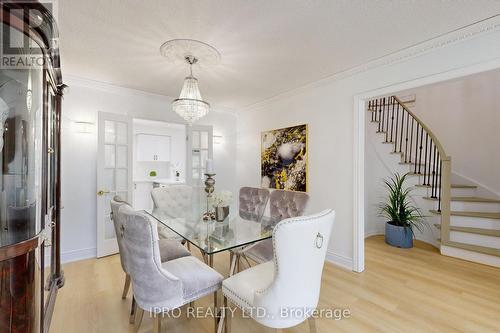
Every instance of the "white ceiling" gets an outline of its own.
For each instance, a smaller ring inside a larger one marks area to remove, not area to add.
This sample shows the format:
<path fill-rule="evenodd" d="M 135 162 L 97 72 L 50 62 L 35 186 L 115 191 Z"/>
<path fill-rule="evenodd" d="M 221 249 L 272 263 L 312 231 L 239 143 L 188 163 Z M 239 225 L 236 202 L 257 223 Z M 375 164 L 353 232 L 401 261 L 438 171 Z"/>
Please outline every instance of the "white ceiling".
<path fill-rule="evenodd" d="M 197 39 L 213 45 L 222 55 L 221 65 L 210 68 L 195 68 L 194 73 L 199 79 L 202 96 L 213 104 L 239 108 L 246 106 L 382 56 L 500 13 L 500 1 L 490 0 L 441 1 L 437 0 L 378 0 L 168 0 L 64 0 L 59 2 L 59 20 L 63 74 L 69 74 L 126 87 L 171 96 L 178 96 L 188 66 L 173 66 L 160 56 L 159 47 L 164 41 L 177 38 Z"/>

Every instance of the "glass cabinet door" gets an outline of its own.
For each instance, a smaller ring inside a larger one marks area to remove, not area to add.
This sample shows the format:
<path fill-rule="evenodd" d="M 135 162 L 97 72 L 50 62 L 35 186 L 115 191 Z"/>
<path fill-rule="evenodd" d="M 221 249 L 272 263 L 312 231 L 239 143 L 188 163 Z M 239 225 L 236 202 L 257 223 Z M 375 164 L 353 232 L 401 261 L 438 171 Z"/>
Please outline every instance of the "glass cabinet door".
<path fill-rule="evenodd" d="M 42 153 L 43 75 L 43 68 L 1 68 L 0 73 L 0 118 L 1 122 L 0 133 L 0 157 L 2 164 L 2 174 L 0 178 L 0 246 L 5 246 L 29 239 L 37 235 L 41 230 L 43 221 L 40 212 L 41 205 Z"/>

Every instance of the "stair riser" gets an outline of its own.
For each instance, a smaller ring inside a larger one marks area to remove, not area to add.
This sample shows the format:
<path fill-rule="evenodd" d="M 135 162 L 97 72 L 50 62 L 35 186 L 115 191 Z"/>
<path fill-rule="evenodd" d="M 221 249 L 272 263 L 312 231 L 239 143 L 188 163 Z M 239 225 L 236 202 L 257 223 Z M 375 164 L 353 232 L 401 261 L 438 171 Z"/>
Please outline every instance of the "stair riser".
<path fill-rule="evenodd" d="M 484 218 L 472 217 L 458 216 L 452 215 L 450 219 L 450 225 L 460 227 L 472 227 L 476 228 L 489 229 L 500 230 L 500 219 L 494 219 Z"/>
<path fill-rule="evenodd" d="M 500 257 L 476 252 L 450 246 L 441 246 L 441 253 L 444 255 L 462 259 L 465 260 L 479 263 L 496 267 L 500 267 Z"/>
<path fill-rule="evenodd" d="M 475 202 L 455 201 L 451 201 L 451 211 L 464 211 L 487 212 L 493 212 L 495 213 L 500 212 L 500 203 L 495 203 Z M 439 209 L 438 208 L 438 201 L 433 199 L 435 210 Z"/>
<path fill-rule="evenodd" d="M 473 197 L 477 195 L 477 190 L 472 188 L 452 188 L 451 191 L 451 196 L 458 197 Z"/>
<path fill-rule="evenodd" d="M 476 196 L 476 189 L 464 188 L 452 188 L 451 191 L 451 196 L 454 197 L 472 197 Z M 426 196 L 431 198 L 432 194 L 432 190 L 429 188 L 424 188 L 422 189 L 426 189 Z"/>
<path fill-rule="evenodd" d="M 450 231 L 450 240 L 453 241 L 468 244 L 480 246 L 493 248 L 500 249 L 500 237 L 489 236 L 469 233 Z"/>
<path fill-rule="evenodd" d="M 488 212 L 500 212 L 500 203 L 496 203 L 474 202 L 452 201 L 451 204 L 451 210 L 454 211 L 467 211 Z"/>

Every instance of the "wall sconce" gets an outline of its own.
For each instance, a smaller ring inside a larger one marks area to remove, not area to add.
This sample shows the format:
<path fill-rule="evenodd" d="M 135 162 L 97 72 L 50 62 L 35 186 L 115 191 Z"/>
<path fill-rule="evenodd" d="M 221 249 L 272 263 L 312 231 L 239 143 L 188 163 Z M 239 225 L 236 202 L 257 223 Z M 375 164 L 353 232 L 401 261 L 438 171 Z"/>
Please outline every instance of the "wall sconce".
<path fill-rule="evenodd" d="M 92 133 L 94 129 L 95 124 L 93 122 L 79 121 L 74 121 L 75 132 L 78 133 Z"/>
<path fill-rule="evenodd" d="M 213 135 L 213 143 L 216 144 L 222 144 L 223 142 L 223 136 L 221 135 Z"/>

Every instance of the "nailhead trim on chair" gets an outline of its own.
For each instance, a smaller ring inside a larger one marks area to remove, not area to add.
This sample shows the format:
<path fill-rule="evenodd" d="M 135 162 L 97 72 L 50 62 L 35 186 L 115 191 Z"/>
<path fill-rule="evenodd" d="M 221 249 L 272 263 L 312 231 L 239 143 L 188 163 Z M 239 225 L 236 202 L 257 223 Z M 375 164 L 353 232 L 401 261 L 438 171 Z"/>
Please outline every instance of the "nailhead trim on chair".
<path fill-rule="evenodd" d="M 233 291 L 225 286 L 223 286 L 222 290 L 224 295 L 228 298 L 229 298 L 231 302 L 237 305 L 241 309 L 245 312 L 246 311 L 245 307 L 241 306 L 241 303 L 245 303 L 247 308 L 252 309 L 253 307 L 249 302 L 238 295 Z"/>

